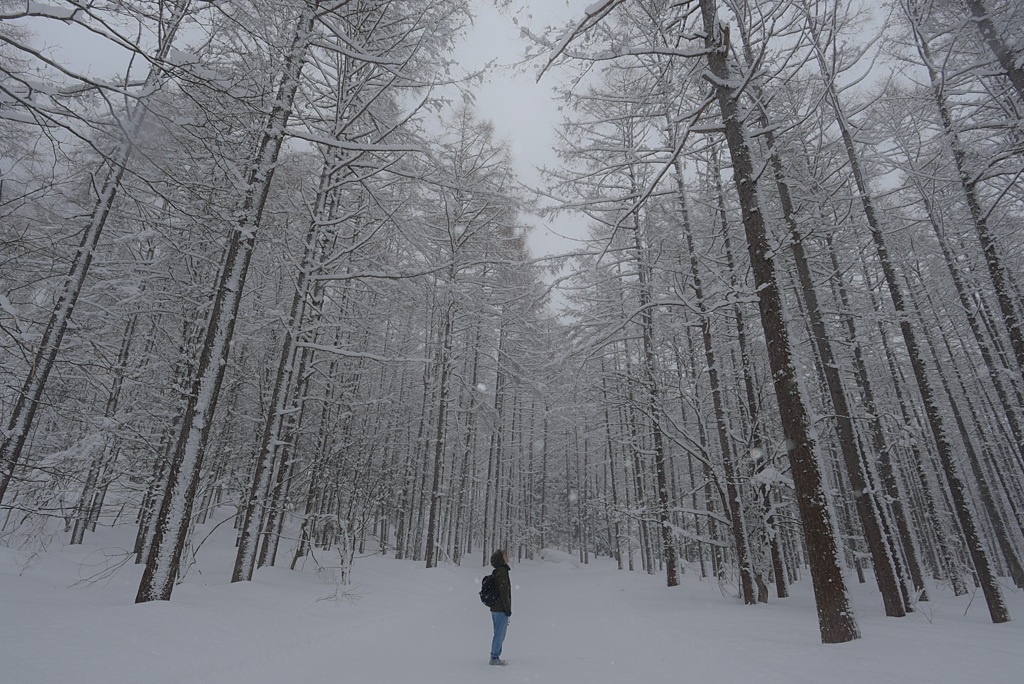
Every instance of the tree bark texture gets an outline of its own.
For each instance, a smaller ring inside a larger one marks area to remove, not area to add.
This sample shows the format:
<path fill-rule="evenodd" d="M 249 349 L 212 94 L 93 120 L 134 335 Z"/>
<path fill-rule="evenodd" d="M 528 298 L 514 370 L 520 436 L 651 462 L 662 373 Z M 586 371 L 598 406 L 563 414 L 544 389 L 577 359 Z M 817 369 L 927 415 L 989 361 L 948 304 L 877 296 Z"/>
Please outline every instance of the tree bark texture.
<path fill-rule="evenodd" d="M 771 259 L 764 218 L 758 199 L 750 147 L 743 129 L 738 92 L 729 65 L 729 28 L 718 22 L 715 0 L 700 0 L 711 84 L 716 90 L 733 166 L 734 179 L 740 201 L 749 254 L 759 295 L 759 310 L 769 349 L 770 363 L 790 460 L 809 558 L 822 643 L 840 643 L 859 638 L 859 630 L 848 600 L 845 581 L 840 567 L 830 504 L 825 493 L 813 438 L 791 350 L 782 302 Z"/>

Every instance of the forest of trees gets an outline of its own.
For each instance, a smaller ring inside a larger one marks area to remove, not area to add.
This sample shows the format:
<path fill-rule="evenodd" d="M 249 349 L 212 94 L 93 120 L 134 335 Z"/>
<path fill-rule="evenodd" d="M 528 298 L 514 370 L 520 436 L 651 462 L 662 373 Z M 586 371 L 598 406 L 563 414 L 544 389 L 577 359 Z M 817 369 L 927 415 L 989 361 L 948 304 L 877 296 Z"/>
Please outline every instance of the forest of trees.
<path fill-rule="evenodd" d="M 685 572 L 699 573 L 749 605 L 785 597 L 792 582 L 812 583 L 823 643 L 859 637 L 845 583 L 872 581 L 891 618 L 915 610 L 931 588 L 982 592 L 993 622 L 1009 621 L 1001 587 L 1024 587 L 1024 27 L 1024 5 L 1012 0 L 609 0 L 593 3 L 572 26 L 522 33 L 540 79 L 559 71 L 563 123 L 542 188 L 527 189 L 516 176 L 512 148 L 472 108 L 473 82 L 451 55 L 472 17 L 471 0 L 0 0 L 0 544 L 38 550 L 53 542 L 80 544 L 99 527 L 125 527 L 136 539 L 123 560 L 145 566 L 136 601 L 168 600 L 203 541 L 197 530 L 222 521 L 238 531 L 232 581 L 249 581 L 257 567 L 317 562 L 347 569 L 356 553 L 380 553 L 423 563 L 484 563 L 496 546 L 525 559 L 548 547 L 615 559 L 622 570 L 663 573 L 670 588 Z M 86 32 L 126 65 L 120 76 L 102 76 L 39 46 L 55 24 Z M 566 216 L 580 228 L 580 249 L 565 255 L 531 255 L 528 227 L 536 214 Z"/>

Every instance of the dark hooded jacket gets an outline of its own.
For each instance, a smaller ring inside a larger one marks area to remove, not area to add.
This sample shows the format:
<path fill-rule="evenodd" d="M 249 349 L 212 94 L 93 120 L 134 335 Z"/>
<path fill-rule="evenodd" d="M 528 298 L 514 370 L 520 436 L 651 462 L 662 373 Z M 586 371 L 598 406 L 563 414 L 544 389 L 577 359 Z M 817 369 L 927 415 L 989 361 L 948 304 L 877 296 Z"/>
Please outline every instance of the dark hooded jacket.
<path fill-rule="evenodd" d="M 499 595 L 499 600 L 491 609 L 492 612 L 504 612 L 510 615 L 512 610 L 511 591 L 511 587 L 509 575 L 510 567 L 504 562 L 503 551 L 499 550 L 494 553 L 491 558 L 491 564 L 494 569 L 493 574 Z"/>

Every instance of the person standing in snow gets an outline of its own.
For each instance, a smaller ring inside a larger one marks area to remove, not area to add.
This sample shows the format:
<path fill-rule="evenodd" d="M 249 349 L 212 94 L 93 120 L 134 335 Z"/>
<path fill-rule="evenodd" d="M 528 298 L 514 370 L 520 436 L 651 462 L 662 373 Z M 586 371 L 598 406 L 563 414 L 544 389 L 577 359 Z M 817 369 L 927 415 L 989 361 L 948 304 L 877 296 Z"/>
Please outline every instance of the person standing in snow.
<path fill-rule="evenodd" d="M 504 550 L 498 549 L 491 555 L 491 564 L 494 568 L 493 575 L 495 579 L 495 584 L 500 598 L 491 609 L 492 620 L 494 629 L 489 664 L 496 666 L 504 666 L 508 663 L 501 659 L 502 647 L 509 621 L 512 614 L 511 587 L 509 575 L 510 568 L 508 555 Z"/>

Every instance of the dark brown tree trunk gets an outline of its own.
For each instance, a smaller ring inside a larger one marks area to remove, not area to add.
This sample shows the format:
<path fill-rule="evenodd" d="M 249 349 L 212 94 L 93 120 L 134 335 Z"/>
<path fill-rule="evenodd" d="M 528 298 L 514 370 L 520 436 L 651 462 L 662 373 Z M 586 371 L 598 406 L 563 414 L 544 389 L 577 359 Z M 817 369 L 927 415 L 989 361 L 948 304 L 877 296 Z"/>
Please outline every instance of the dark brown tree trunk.
<path fill-rule="evenodd" d="M 767 142 L 772 151 L 771 160 L 783 214 L 790 231 L 790 242 L 802 295 L 808 311 L 813 339 L 835 417 L 838 441 L 844 467 L 851 486 L 852 496 L 872 560 L 877 584 L 881 593 L 886 614 L 890 617 L 904 617 L 907 611 L 899 585 L 896 559 L 889 542 L 884 536 L 880 508 L 866 475 L 869 465 L 866 455 L 860 450 L 846 393 L 812 279 L 808 259 L 804 250 L 804 237 L 797 223 L 786 177 L 776 148 L 773 134 L 769 132 Z M 762 126 L 770 131 L 766 115 L 762 115 Z"/>
<path fill-rule="evenodd" d="M 968 547 L 980 577 L 993 622 L 998 623 L 1008 621 L 1009 617 L 997 583 L 977 534 L 977 529 L 958 475 L 955 470 L 952 447 L 948 440 L 941 417 L 915 334 L 907 317 L 901 288 L 890 260 L 884 238 L 875 216 L 875 212 L 853 146 L 853 139 L 847 127 L 841 123 L 841 130 L 868 219 L 872 235 L 894 307 L 900 319 L 900 327 L 924 406 L 926 418 L 936 444 L 940 461 L 949 486 L 958 520 L 967 540 Z"/>
<path fill-rule="evenodd" d="M 994 23 L 983 0 L 964 0 L 980 33 L 1006 74 L 1018 96 L 1020 105 L 1024 105 L 1024 68 L 1022 64 L 1020 55 L 1014 53 L 1007 44 L 1001 40 Z"/>
<path fill-rule="evenodd" d="M 719 22 L 715 0 L 701 0 L 710 81 L 716 92 L 732 160 L 734 177 L 741 207 L 749 254 L 759 296 L 759 306 L 783 427 L 789 448 L 788 452 L 807 546 L 822 639 L 823 643 L 840 643 L 859 638 L 859 631 L 849 603 L 845 581 L 840 566 L 830 510 L 816 456 L 816 446 L 802 397 L 789 339 L 782 302 L 771 257 L 764 216 L 758 201 L 753 162 L 740 115 L 740 92 L 729 65 L 729 27 Z"/>
<path fill-rule="evenodd" d="M 852 496 L 872 560 L 877 584 L 882 595 L 886 616 L 904 617 L 907 608 L 899 584 L 898 559 L 884 533 L 883 512 L 866 477 L 871 465 L 861 448 L 854 429 L 852 414 L 812 278 L 808 259 L 804 249 L 804 237 L 797 220 L 788 182 L 767 111 L 759 106 L 759 122 L 764 132 L 784 220 L 791 234 L 790 244 L 798 277 L 799 286 L 810 317 L 811 336 L 820 361 L 820 366 L 835 416 L 837 435 L 843 463 L 852 491 Z M 743 46 L 748 68 L 753 68 L 754 58 L 744 32 Z M 755 81 L 751 86 L 755 101 L 766 102 L 761 89 Z"/>
<path fill-rule="evenodd" d="M 891 298 L 924 407 L 926 418 L 937 447 L 939 459 L 950 488 L 955 511 L 982 584 L 993 622 L 998 623 L 1010 620 L 997 582 L 992 572 L 983 546 L 978 536 L 973 514 L 968 506 L 963 486 L 955 469 L 952 448 L 945 431 L 942 419 L 913 328 L 907 315 L 902 288 L 895 271 L 875 208 L 855 146 L 850 126 L 841 105 L 834 81 L 829 77 L 828 62 L 819 48 L 818 59 L 825 81 L 827 100 L 833 109 L 859 196 Z M 809 21 L 809 27 L 816 44 L 819 38 L 813 23 Z"/>
<path fill-rule="evenodd" d="M 997 245 L 988 228 L 987 215 L 982 209 L 978 195 L 976 179 L 967 169 L 967 155 L 954 124 L 946 99 L 943 80 L 933 61 L 927 40 L 922 33 L 916 30 L 915 34 L 919 54 L 929 74 L 932 92 L 944 131 L 950 147 L 964 195 L 985 260 L 995 296 L 1007 330 L 1018 369 L 1024 379 L 1024 334 Z M 991 45 L 997 41 L 990 20 L 983 15 L 984 9 L 982 0 L 965 0 L 977 20 L 978 27 Z M 1021 83 L 1014 82 L 1024 106 L 1024 68 L 1013 68 Z M 1005 52 L 999 52 L 1000 63 L 1009 71 L 1010 62 L 1003 64 L 1004 58 L 1009 59 Z"/>
<path fill-rule="evenodd" d="M 967 592 L 958 570 L 951 542 L 940 526 L 941 517 L 935 493 L 929 483 L 925 455 L 918 446 L 912 445 L 911 450 L 913 461 L 911 467 L 917 476 L 928 519 L 934 529 L 941 558 L 941 564 L 945 566 L 948 578 L 957 596 L 962 595 Z M 895 361 L 895 356 L 888 341 L 888 332 L 879 318 L 878 327 L 878 335 L 884 351 L 903 425 L 908 429 L 917 424 L 909 409 L 909 400 L 903 390 L 904 380 Z M 862 267 L 868 292 L 871 292 L 872 306 L 876 315 L 881 316 L 881 302 L 874 295 L 874 288 L 868 268 L 862 257 Z"/>

